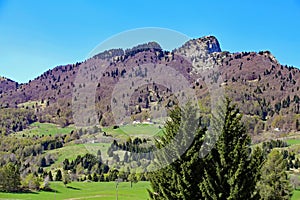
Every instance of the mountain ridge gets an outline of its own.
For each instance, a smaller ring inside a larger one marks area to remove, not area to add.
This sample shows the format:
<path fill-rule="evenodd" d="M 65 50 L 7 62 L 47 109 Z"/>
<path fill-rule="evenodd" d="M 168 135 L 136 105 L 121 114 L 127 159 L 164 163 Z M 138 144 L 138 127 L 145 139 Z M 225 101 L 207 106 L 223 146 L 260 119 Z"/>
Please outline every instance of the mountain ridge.
<path fill-rule="evenodd" d="M 98 114 L 102 125 L 106 126 L 115 124 L 111 111 L 111 92 L 122 76 L 129 73 L 142 74 L 136 66 L 142 66 L 147 63 L 167 65 L 177 70 L 189 78 L 198 97 L 209 108 L 207 99 L 208 91 L 203 78 L 212 79 L 213 76 L 221 76 L 224 82 L 222 84 L 226 90 L 226 94 L 237 103 L 246 117 L 251 132 L 271 131 L 276 128 L 288 131 L 297 129 L 296 122 L 299 118 L 299 101 L 300 69 L 281 65 L 269 51 L 232 53 L 221 50 L 220 44 L 215 36 L 207 36 L 196 39 L 192 39 L 171 52 L 162 50 L 159 44 L 151 42 L 134 47 L 128 50 L 109 50 L 93 56 L 93 59 L 104 59 L 110 62 L 104 75 L 90 74 L 97 80 L 103 80 L 97 89 L 95 99 Z M 46 106 L 36 103 L 35 110 L 38 120 L 59 123 L 64 122 L 63 126 L 72 123 L 72 94 L 77 72 L 82 64 L 92 62 L 88 59 L 82 62 L 56 67 L 44 73 L 28 83 L 9 88 L 0 95 L 0 106 L 5 107 L 16 107 L 20 104 L 30 101 L 43 102 Z M 154 85 L 145 87 L 140 87 L 138 91 L 134 93 L 128 106 L 127 114 L 139 119 L 144 118 L 155 108 L 155 102 L 165 101 L 164 106 L 175 103 L 169 90 Z M 218 74 L 205 77 L 201 77 L 201 70 L 206 66 L 218 66 Z"/>

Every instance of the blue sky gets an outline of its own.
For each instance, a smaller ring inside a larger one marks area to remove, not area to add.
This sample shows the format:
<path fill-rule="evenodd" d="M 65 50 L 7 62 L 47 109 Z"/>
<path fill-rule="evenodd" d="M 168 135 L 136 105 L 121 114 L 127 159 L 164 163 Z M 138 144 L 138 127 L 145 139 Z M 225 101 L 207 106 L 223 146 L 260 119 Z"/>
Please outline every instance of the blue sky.
<path fill-rule="evenodd" d="M 114 35 L 127 30 L 146 27 L 158 27 L 175 30 L 193 38 L 201 37 L 205 35 L 214 35 L 218 38 L 222 49 L 232 52 L 270 50 L 277 59 L 283 64 L 291 65 L 299 67 L 300 63 L 299 49 L 300 45 L 300 0 L 263 0 L 244 1 L 237 0 L 229 1 L 177 1 L 148 1 L 105 1 L 77 0 L 71 1 L 41 0 L 29 0 L 25 1 L 11 0 L 0 0 L 0 75 L 7 77 L 20 82 L 25 82 L 36 77 L 45 71 L 61 64 L 73 63 L 84 60 L 97 45 Z"/>

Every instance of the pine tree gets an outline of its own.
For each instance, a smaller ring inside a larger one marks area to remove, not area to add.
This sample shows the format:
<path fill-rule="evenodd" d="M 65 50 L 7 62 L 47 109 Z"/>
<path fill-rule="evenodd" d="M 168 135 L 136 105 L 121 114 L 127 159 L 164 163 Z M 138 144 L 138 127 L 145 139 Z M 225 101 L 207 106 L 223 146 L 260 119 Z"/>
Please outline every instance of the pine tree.
<path fill-rule="evenodd" d="M 69 168 L 70 164 L 68 159 L 65 159 L 63 162 L 63 170 L 69 170 Z"/>
<path fill-rule="evenodd" d="M 92 177 L 90 173 L 87 178 L 88 180 L 92 181 Z"/>
<path fill-rule="evenodd" d="M 250 136 L 246 132 L 245 126 L 241 122 L 242 115 L 240 115 L 239 111 L 228 99 L 225 104 L 225 109 L 221 108 L 219 115 L 224 117 L 222 126 L 219 138 L 215 146 L 205 158 L 204 161 L 204 177 L 199 185 L 201 191 L 204 199 L 223 200 L 228 199 L 259 199 L 259 196 L 256 191 L 256 187 L 259 177 L 259 172 L 262 160 L 263 159 L 261 150 L 257 149 L 251 154 L 250 142 L 251 142 Z M 222 117 L 216 117 L 222 121 Z"/>
<path fill-rule="evenodd" d="M 105 180 L 105 178 L 102 172 L 99 178 L 99 181 L 102 182 L 106 181 Z"/>
<path fill-rule="evenodd" d="M 129 162 L 129 158 L 127 150 L 124 155 L 124 162 L 127 163 Z"/>
<path fill-rule="evenodd" d="M 56 174 L 55 179 L 55 181 L 62 181 L 62 173 L 60 169 L 59 169 Z"/>
<path fill-rule="evenodd" d="M 298 169 L 300 166 L 300 162 L 299 158 L 296 158 L 294 166 L 295 169 Z"/>
<path fill-rule="evenodd" d="M 48 175 L 49 177 L 49 181 L 53 181 L 53 179 L 52 172 L 50 170 Z"/>
<path fill-rule="evenodd" d="M 97 156 L 98 162 L 102 163 L 102 160 L 101 151 L 100 148 L 97 152 Z"/>
<path fill-rule="evenodd" d="M 93 175 L 93 180 L 94 182 L 98 182 L 99 179 L 97 174 L 95 172 Z"/>
<path fill-rule="evenodd" d="M 40 167 L 46 167 L 47 163 L 46 165 L 46 161 L 45 157 L 42 157 L 40 163 Z"/>
<path fill-rule="evenodd" d="M 171 148 L 166 149 L 158 154 L 157 159 L 161 162 L 157 162 L 157 166 L 161 166 L 165 163 L 171 163 L 148 175 L 151 184 L 152 190 L 148 190 L 151 199 L 201 199 L 201 194 L 198 187 L 198 184 L 202 176 L 202 159 L 199 158 L 199 152 L 203 140 L 202 140 L 205 130 L 200 128 L 199 123 L 200 121 L 197 115 L 197 109 L 191 104 L 189 104 L 182 109 L 177 107 L 172 111 L 170 113 L 170 120 L 166 123 L 164 136 L 163 136 L 156 141 L 156 145 L 160 150 L 168 145 Z"/>
<path fill-rule="evenodd" d="M 286 200 L 291 198 L 292 192 L 292 187 L 289 181 L 289 180 L 288 176 L 286 172 L 287 164 L 286 160 L 284 160 L 282 155 L 278 150 L 274 149 L 273 149 L 269 155 L 268 154 L 267 159 L 263 166 L 261 170 L 262 175 L 261 180 L 259 183 L 259 188 L 261 199 L 266 200 L 270 200 L 268 199 L 275 200 Z"/>

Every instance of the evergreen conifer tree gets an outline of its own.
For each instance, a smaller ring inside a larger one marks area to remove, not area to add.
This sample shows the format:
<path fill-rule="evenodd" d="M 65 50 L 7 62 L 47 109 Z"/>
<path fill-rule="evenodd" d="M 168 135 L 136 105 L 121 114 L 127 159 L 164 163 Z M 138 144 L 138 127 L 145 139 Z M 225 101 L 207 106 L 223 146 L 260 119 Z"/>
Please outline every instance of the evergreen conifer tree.
<path fill-rule="evenodd" d="M 202 160 L 199 156 L 199 152 L 202 143 L 205 130 L 200 128 L 200 119 L 197 112 L 197 110 L 191 103 L 182 109 L 177 107 L 172 111 L 170 113 L 170 120 L 166 123 L 164 135 L 157 140 L 156 143 L 157 148 L 161 149 L 167 146 L 170 147 L 159 153 L 158 158 L 157 166 L 163 165 L 160 163 L 171 163 L 154 172 L 149 174 L 149 178 L 152 189 L 148 191 L 151 199 L 201 199 L 201 193 L 198 187 L 198 184 L 202 176 Z"/>
<path fill-rule="evenodd" d="M 245 126 L 244 126 L 241 121 L 242 116 L 237 108 L 228 100 L 226 100 L 224 112 L 224 123 L 219 123 L 222 124 L 221 132 L 215 146 L 204 159 L 204 176 L 199 186 L 203 196 L 203 199 L 221 200 L 230 199 L 259 199 L 259 195 L 256 191 L 256 186 L 259 179 L 260 166 L 263 159 L 261 149 L 256 149 L 252 154 L 251 151 L 250 144 L 251 140 L 249 135 L 247 134 Z M 220 113 L 222 116 L 222 108 Z"/>
<path fill-rule="evenodd" d="M 286 172 L 287 165 L 287 161 L 283 159 L 283 155 L 277 150 L 273 149 L 267 157 L 267 159 L 263 165 L 262 169 L 261 170 L 262 173 L 261 180 L 259 183 L 259 189 L 261 197 L 261 199 L 266 200 L 272 199 L 277 200 L 287 200 L 291 198 L 292 192 L 292 187 L 289 181 L 289 180 L 288 176 Z"/>

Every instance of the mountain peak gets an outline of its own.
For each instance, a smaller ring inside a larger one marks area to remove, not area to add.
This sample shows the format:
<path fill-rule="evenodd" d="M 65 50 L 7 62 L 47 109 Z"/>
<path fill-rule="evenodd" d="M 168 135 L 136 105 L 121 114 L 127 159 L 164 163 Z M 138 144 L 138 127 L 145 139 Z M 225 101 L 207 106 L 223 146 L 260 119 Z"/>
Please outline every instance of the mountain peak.
<path fill-rule="evenodd" d="M 206 44 L 206 46 L 208 53 L 218 52 L 222 52 L 221 51 L 220 45 L 216 37 L 214 36 L 207 36 L 197 39 L 199 41 Z"/>
<path fill-rule="evenodd" d="M 18 86 L 18 83 L 12 80 L 2 76 L 0 76 L 0 94 L 1 94 L 5 92 L 7 92 L 11 90 L 15 90 Z"/>
<path fill-rule="evenodd" d="M 205 36 L 200 38 L 194 39 L 192 39 L 186 42 L 184 45 L 174 51 L 180 52 L 185 51 L 200 51 L 207 54 L 207 53 L 210 54 L 216 52 L 221 52 L 220 44 L 215 36 Z"/>

